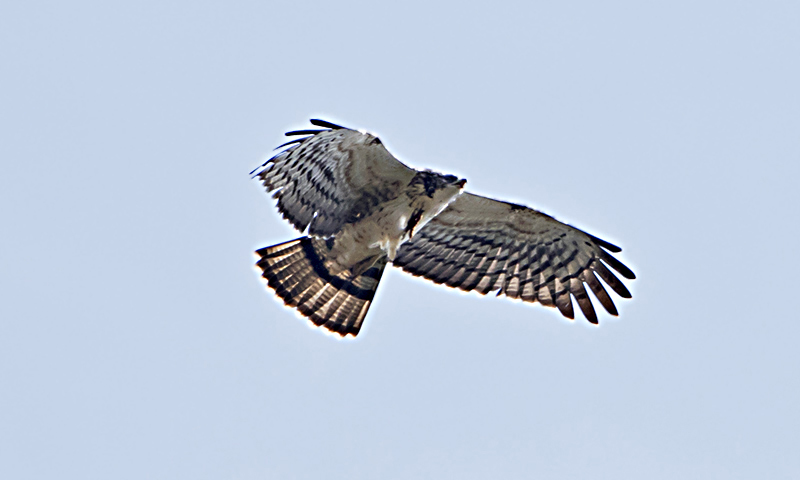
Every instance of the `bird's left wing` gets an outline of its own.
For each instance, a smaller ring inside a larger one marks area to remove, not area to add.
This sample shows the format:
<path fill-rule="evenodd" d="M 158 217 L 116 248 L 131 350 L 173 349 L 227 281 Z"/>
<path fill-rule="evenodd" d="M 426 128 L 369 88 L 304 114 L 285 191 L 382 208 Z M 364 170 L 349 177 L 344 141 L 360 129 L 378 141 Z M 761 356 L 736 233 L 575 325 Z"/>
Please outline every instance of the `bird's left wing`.
<path fill-rule="evenodd" d="M 618 247 L 530 208 L 467 193 L 463 193 L 400 248 L 393 264 L 410 273 L 466 291 L 474 290 L 482 294 L 497 290 L 499 294 L 529 302 L 539 302 L 546 306 L 556 306 L 565 317 L 575 318 L 570 294 L 574 297 L 587 319 L 593 323 L 599 322 L 584 284 L 588 286 L 606 310 L 613 315 L 617 315 L 617 309 L 597 276 L 621 297 L 630 298 L 631 294 L 625 286 L 607 267 L 611 267 L 627 279 L 635 279 L 634 273 L 609 253 L 622 251 Z"/>
<path fill-rule="evenodd" d="M 277 148 L 287 147 L 253 172 L 277 201 L 278 209 L 293 226 L 302 232 L 307 228 L 311 236 L 327 237 L 336 234 L 343 225 L 368 215 L 384 201 L 391 198 L 412 179 L 416 172 L 396 159 L 375 135 L 346 128 L 321 120 L 310 120 L 313 125 L 324 128 L 288 132 L 286 136 L 302 136 Z"/>

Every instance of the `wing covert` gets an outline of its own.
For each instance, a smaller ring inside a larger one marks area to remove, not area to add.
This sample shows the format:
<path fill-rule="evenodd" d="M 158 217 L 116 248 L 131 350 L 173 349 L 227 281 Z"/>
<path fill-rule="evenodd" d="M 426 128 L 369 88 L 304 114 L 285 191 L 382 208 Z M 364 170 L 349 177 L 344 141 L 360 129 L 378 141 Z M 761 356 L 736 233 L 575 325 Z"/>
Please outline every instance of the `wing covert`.
<path fill-rule="evenodd" d="M 437 283 L 484 294 L 494 291 L 501 295 L 558 308 L 565 317 L 575 318 L 571 297 L 575 299 L 587 320 L 598 324 L 597 316 L 586 288 L 590 290 L 609 314 L 617 315 L 617 309 L 599 278 L 622 298 L 630 298 L 631 294 L 609 267 L 628 279 L 635 279 L 634 273 L 609 253 L 622 251 L 619 247 L 558 221 L 547 215 L 524 206 L 499 201 L 465 192 L 400 248 L 393 264 L 414 275 L 422 276 Z"/>
<path fill-rule="evenodd" d="M 280 212 L 293 226 L 302 232 L 308 229 L 310 235 L 325 237 L 333 235 L 345 224 L 363 215 L 368 215 L 377 204 L 396 195 L 397 191 L 408 183 L 416 172 L 390 154 L 377 137 L 320 120 L 311 120 L 311 123 L 324 129 L 287 132 L 286 136 L 307 135 L 290 141 L 280 146 L 285 148 L 251 173 L 258 177 L 268 192 L 272 192 Z"/>

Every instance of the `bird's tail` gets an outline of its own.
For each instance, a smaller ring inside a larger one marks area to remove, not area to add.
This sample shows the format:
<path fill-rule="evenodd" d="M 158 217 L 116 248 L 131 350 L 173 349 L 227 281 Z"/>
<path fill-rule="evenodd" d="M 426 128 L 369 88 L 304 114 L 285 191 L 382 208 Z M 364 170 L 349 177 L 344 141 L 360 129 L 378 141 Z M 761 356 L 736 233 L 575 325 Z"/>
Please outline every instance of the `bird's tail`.
<path fill-rule="evenodd" d="M 346 270 L 335 275 L 331 274 L 326 266 L 326 256 L 330 249 L 325 240 L 304 237 L 255 251 L 258 259 L 256 266 L 263 272 L 262 276 L 268 284 L 287 305 L 295 308 L 314 323 L 342 336 L 349 335 L 357 336 L 372 301 L 387 262 L 385 257 L 377 259 L 374 264 L 361 273 Z"/>

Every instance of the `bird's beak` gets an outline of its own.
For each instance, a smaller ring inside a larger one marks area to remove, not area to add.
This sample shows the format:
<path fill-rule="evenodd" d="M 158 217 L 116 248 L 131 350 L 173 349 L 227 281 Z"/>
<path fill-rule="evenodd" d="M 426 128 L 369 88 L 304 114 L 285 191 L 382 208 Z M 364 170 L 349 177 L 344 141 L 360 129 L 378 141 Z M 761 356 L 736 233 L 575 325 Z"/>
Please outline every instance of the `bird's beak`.
<path fill-rule="evenodd" d="M 467 182 L 467 180 L 466 179 L 462 179 L 454 183 L 460 187 L 458 188 L 463 188 Z"/>

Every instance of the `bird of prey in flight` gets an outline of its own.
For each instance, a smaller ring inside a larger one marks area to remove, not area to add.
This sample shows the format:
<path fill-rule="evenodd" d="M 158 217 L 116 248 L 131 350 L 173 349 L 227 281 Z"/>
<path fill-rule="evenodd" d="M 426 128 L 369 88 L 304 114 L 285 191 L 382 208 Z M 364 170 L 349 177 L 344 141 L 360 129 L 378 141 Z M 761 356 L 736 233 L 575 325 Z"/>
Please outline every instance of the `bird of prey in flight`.
<path fill-rule="evenodd" d="M 621 297 L 631 298 L 630 292 L 611 270 L 630 280 L 636 278 L 633 272 L 610 253 L 620 252 L 621 248 L 533 209 L 462 191 L 467 180 L 426 170 L 415 170 L 396 159 L 375 135 L 312 119 L 315 129 L 291 131 L 285 135 L 298 137 L 278 147 L 284 149 L 252 172 L 272 195 L 282 216 L 305 235 L 294 240 L 257 250 L 257 265 L 267 283 L 288 306 L 295 308 L 316 325 L 342 336 L 357 336 L 388 263 L 434 282 L 467 291 L 502 294 L 515 299 L 557 308 L 566 317 L 574 319 L 573 298 L 589 322 L 598 324 L 598 318 L 586 287 L 610 315 L 619 314 L 603 283 Z"/>

